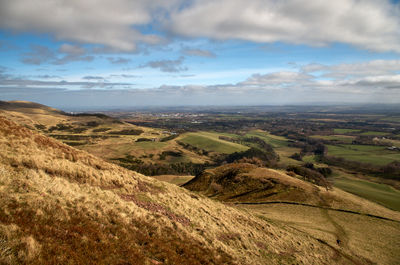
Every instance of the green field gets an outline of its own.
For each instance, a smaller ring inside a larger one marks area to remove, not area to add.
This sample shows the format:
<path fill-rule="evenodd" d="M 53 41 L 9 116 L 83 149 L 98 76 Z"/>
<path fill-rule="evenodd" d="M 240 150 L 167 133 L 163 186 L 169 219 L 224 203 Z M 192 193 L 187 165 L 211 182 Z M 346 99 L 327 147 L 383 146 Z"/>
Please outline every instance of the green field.
<path fill-rule="evenodd" d="M 390 134 L 386 132 L 372 131 L 366 131 L 368 132 L 364 132 L 359 135 L 372 136 L 384 136 Z"/>
<path fill-rule="evenodd" d="M 339 141 L 347 143 L 352 143 L 352 141 L 356 138 L 355 136 L 343 135 L 314 135 L 310 137 L 313 138 L 326 140 L 333 141 Z"/>
<path fill-rule="evenodd" d="M 387 150 L 385 146 L 360 145 L 327 145 L 328 149 L 328 155 L 339 157 L 343 158 L 347 160 L 360 162 L 365 163 L 370 163 L 374 165 L 382 166 L 395 161 L 400 161 L 400 152 Z"/>
<path fill-rule="evenodd" d="M 346 177 L 338 177 L 340 178 L 335 178 L 334 185 L 335 186 L 341 189 L 359 196 L 375 202 L 394 210 L 400 211 L 400 191 L 395 189 L 388 185 L 375 183 L 364 180 Z"/>
<path fill-rule="evenodd" d="M 196 132 L 194 133 L 188 133 L 184 134 L 180 141 L 184 143 L 189 144 L 198 148 L 213 152 L 222 153 L 228 154 L 236 152 L 244 151 L 248 149 L 248 147 L 243 145 L 223 140 L 219 139 L 219 136 L 228 136 L 230 135 L 210 132 Z"/>
<path fill-rule="evenodd" d="M 360 130 L 354 129 L 343 129 L 335 128 L 334 131 L 335 134 L 340 134 L 355 133 L 360 132 Z"/>

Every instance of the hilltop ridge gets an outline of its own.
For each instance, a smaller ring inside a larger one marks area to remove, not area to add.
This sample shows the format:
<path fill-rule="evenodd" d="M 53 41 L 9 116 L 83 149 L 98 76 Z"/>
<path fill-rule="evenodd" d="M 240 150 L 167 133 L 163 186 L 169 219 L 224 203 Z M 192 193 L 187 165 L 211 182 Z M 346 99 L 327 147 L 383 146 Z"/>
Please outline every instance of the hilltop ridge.
<path fill-rule="evenodd" d="M 17 110 L 21 111 L 23 110 L 28 111 L 29 109 L 29 112 L 36 111 L 38 112 L 39 110 L 56 113 L 60 114 L 64 114 L 64 112 L 60 110 L 51 107 L 38 103 L 27 101 L 20 101 L 14 100 L 16 101 L 0 101 L 0 107 L 1 109 L 12 110 Z"/>

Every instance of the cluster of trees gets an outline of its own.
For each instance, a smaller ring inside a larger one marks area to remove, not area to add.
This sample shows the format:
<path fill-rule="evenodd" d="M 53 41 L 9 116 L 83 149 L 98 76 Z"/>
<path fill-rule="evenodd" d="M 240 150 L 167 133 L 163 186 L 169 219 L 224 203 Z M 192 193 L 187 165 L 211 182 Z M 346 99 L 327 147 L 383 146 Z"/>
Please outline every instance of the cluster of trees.
<path fill-rule="evenodd" d="M 141 163 L 137 163 L 121 164 L 123 166 L 129 169 L 149 176 L 162 175 L 179 175 L 184 174 L 197 175 L 207 168 L 211 166 L 211 165 L 207 163 L 203 164 L 199 164 L 190 162 L 186 163 L 180 162 L 182 163 L 175 163 L 167 165 L 168 164 L 152 163 L 145 163 L 142 161 Z"/>
<path fill-rule="evenodd" d="M 171 135 L 164 137 L 160 139 L 160 142 L 166 142 L 174 139 L 178 137 L 180 135 L 178 134 L 171 134 Z"/>
<path fill-rule="evenodd" d="M 96 128 L 98 129 L 94 129 L 91 131 L 96 132 L 105 132 L 111 130 L 111 128 Z"/>
<path fill-rule="evenodd" d="M 327 179 L 332 173 L 332 170 L 328 167 L 318 168 L 314 167 L 313 163 L 307 163 L 301 166 L 292 165 L 287 167 L 287 171 L 292 172 L 303 177 L 305 180 L 313 183 L 317 185 L 325 187 L 326 189 L 330 189 L 332 186 Z"/>
<path fill-rule="evenodd" d="M 116 131 L 112 131 L 107 134 L 120 135 L 139 135 L 143 133 L 144 131 L 140 129 L 123 129 L 125 130 Z"/>
<path fill-rule="evenodd" d="M 137 141 L 135 142 L 149 142 L 154 141 L 152 139 L 148 138 L 139 138 L 135 140 Z"/>
<path fill-rule="evenodd" d="M 182 157 L 183 153 L 180 151 L 164 151 L 159 155 L 159 159 L 161 160 L 165 160 L 167 156 L 178 157 Z"/>

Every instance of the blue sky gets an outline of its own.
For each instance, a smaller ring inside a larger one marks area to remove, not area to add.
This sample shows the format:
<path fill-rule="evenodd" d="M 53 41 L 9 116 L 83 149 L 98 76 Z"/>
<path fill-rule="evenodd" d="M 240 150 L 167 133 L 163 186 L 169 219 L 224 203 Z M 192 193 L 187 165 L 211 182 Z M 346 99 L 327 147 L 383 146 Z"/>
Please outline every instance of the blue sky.
<path fill-rule="evenodd" d="M 400 103 L 400 1 L 372 0 L 289 0 L 285 1 L 265 0 L 193 0 L 189 1 L 175 0 L 166 1 L 92 0 L 83 1 L 41 0 L 0 0 L 0 100 L 31 100 L 59 108 L 156 106 L 167 105 L 256 105 L 366 103 Z"/>

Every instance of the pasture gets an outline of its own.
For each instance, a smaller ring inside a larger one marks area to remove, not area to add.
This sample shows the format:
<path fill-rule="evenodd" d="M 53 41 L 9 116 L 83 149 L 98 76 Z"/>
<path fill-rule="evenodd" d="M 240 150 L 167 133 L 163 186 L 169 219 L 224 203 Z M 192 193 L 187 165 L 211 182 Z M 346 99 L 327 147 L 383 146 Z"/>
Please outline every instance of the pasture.
<path fill-rule="evenodd" d="M 383 166 L 394 161 L 400 161 L 400 152 L 387 150 L 387 148 L 383 146 L 363 145 L 327 145 L 328 151 L 328 155 L 342 158 L 350 161 L 354 161 L 364 163 L 368 163 L 379 166 Z"/>

